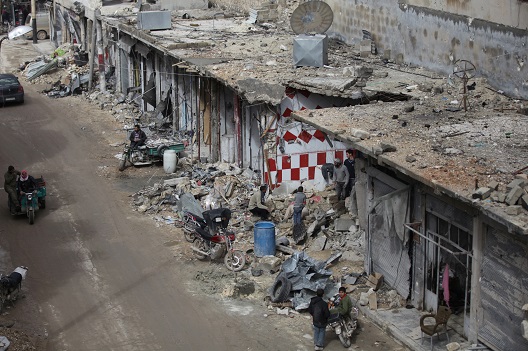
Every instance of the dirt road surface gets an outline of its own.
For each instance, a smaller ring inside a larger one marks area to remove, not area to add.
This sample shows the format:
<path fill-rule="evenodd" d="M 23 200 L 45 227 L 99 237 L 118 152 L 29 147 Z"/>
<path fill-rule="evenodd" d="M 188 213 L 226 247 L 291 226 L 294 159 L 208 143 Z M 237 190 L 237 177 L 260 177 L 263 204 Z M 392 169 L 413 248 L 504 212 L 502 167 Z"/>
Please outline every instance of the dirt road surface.
<path fill-rule="evenodd" d="M 31 84 L 22 79 L 26 92 L 25 104 L 0 107 L 0 124 L 2 132 L 0 151 L 0 168 L 4 173 L 11 164 L 20 170 L 25 169 L 33 176 L 43 176 L 47 182 L 46 209 L 37 212 L 34 226 L 23 216 L 11 216 L 6 207 L 6 195 L 2 190 L 0 209 L 0 271 L 7 274 L 18 265 L 29 266 L 29 272 L 22 289 L 24 296 L 6 309 L 0 317 L 0 326 L 15 324 L 9 329 L 0 329 L 0 335 L 6 335 L 13 341 L 10 350 L 251 350 L 313 350 L 309 315 L 304 314 L 291 317 L 271 316 L 261 302 L 248 300 L 227 300 L 204 293 L 195 278 L 197 272 L 208 268 L 210 263 L 185 260 L 180 253 L 187 247 L 177 229 L 156 226 L 152 220 L 132 210 L 129 195 L 144 186 L 161 167 L 156 167 L 119 173 L 114 155 L 120 151 L 112 144 L 123 141 L 124 133 L 108 111 L 99 109 L 82 97 L 51 99 L 40 93 L 46 86 Z M 352 350 L 404 350 L 396 342 L 367 321 L 363 321 Z M 32 59 L 37 55 L 30 44 L 22 45 L 8 42 L 2 46 L 0 66 L 3 72 L 12 71 L 25 56 Z M 342 350 L 337 338 L 328 331 L 328 350 Z"/>

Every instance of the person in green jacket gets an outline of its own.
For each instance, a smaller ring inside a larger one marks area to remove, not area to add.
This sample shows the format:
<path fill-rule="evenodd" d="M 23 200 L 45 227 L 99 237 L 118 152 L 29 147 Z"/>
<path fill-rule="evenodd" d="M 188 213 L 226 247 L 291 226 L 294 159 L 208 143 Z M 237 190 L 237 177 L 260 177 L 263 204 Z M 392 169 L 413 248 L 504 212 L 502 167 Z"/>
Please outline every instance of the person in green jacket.
<path fill-rule="evenodd" d="M 339 302 L 335 308 L 333 302 L 329 301 L 329 307 L 334 307 L 329 309 L 331 314 L 330 319 L 332 320 L 341 316 L 348 316 L 352 309 L 353 305 L 351 298 L 346 294 L 346 287 L 339 287 Z"/>

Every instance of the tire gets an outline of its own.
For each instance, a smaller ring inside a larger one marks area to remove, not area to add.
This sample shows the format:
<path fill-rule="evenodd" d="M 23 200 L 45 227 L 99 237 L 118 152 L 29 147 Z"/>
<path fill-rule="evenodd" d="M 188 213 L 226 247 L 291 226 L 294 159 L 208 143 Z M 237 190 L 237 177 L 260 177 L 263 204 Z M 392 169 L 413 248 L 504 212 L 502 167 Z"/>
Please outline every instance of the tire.
<path fill-rule="evenodd" d="M 224 262 L 227 268 L 232 271 L 237 272 L 242 270 L 245 266 L 246 261 L 245 256 L 243 252 L 239 250 L 234 250 L 230 253 L 226 254 L 224 258 Z"/>
<path fill-rule="evenodd" d="M 42 30 L 41 30 L 37 32 L 37 39 L 40 40 L 45 40 L 48 36 L 46 31 Z"/>
<path fill-rule="evenodd" d="M 183 229 L 184 237 L 186 241 L 192 243 L 196 240 L 196 236 L 195 236 L 194 232 L 184 226 L 186 225 L 184 223 Z"/>
<path fill-rule="evenodd" d="M 201 251 L 205 252 L 209 251 L 208 250 L 203 240 L 195 240 L 192 245 L 195 248 Z M 193 253 L 198 260 L 204 260 L 208 258 L 208 257 L 209 256 L 200 254 L 200 253 L 193 250 Z"/>
<path fill-rule="evenodd" d="M 39 208 L 41 209 L 45 209 L 46 207 L 46 200 L 43 199 L 39 201 Z"/>
<path fill-rule="evenodd" d="M 271 301 L 276 303 L 279 302 L 285 302 L 287 299 L 290 293 L 292 285 L 288 278 L 282 275 L 277 278 L 272 288 Z"/>
<path fill-rule="evenodd" d="M 119 171 L 124 171 L 124 170 L 126 166 L 126 157 L 124 157 L 121 161 L 120 159 L 119 167 Z"/>
<path fill-rule="evenodd" d="M 159 157 L 163 157 L 164 152 L 167 150 L 168 150 L 168 146 L 161 144 L 163 145 L 159 145 L 157 149 L 157 153 Z"/>
<path fill-rule="evenodd" d="M 32 225 L 34 224 L 35 217 L 35 213 L 34 210 L 30 210 L 28 216 L 29 220 L 29 224 Z"/>
<path fill-rule="evenodd" d="M 342 331 L 341 332 L 338 336 L 341 343 L 345 348 L 349 348 L 350 347 L 352 343 L 350 338 L 348 337 L 347 336 L 348 333 L 343 329 L 347 327 L 342 327 Z"/>

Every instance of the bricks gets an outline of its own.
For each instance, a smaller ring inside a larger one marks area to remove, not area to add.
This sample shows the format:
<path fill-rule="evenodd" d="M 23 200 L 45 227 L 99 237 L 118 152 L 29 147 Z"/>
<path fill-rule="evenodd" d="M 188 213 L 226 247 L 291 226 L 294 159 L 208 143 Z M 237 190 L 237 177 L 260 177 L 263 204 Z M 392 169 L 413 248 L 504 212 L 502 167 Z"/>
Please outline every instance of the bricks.
<path fill-rule="evenodd" d="M 486 186 L 489 188 L 494 190 L 498 190 L 499 184 L 497 181 L 492 181 Z"/>

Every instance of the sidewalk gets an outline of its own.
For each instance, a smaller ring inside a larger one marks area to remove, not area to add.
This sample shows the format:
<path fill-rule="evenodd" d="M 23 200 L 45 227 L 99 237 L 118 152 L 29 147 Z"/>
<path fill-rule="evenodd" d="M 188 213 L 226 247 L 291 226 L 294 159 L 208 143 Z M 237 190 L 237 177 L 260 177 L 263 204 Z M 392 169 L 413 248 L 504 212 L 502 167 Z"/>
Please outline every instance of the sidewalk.
<path fill-rule="evenodd" d="M 424 313 L 414 308 L 410 309 L 405 308 L 385 310 L 381 309 L 375 310 L 370 310 L 368 306 L 359 306 L 360 311 L 369 319 L 381 329 L 388 333 L 405 346 L 414 351 L 431 351 L 431 342 L 429 337 L 425 335 L 422 344 L 420 339 L 421 333 L 419 324 L 420 318 Z M 460 344 L 460 350 L 465 350 L 472 345 L 462 336 L 463 331 L 463 327 L 455 322 L 452 315 L 448 323 L 450 341 L 448 342 L 445 334 L 441 334 L 439 340 L 436 335 L 433 340 L 433 350 L 438 351 L 446 351 L 446 345 L 450 342 L 456 342 Z"/>
<path fill-rule="evenodd" d="M 0 48 L 0 73 L 10 73 L 18 70 L 21 64 L 25 62 L 33 61 L 37 55 L 51 55 L 55 49 L 54 45 L 48 40 L 40 41 L 36 44 L 33 44 L 32 41 L 24 38 L 19 38 L 12 40 L 4 40 Z"/>

